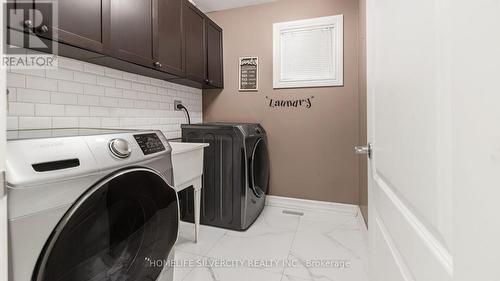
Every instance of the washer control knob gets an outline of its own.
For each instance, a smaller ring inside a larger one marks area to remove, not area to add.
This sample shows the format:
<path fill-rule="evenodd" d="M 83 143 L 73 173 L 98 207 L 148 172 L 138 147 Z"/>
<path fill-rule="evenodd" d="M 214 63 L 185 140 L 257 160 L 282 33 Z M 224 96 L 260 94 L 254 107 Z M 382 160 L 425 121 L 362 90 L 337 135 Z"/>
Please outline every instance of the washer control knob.
<path fill-rule="evenodd" d="M 129 144 L 126 140 L 119 138 L 115 139 L 112 139 L 109 143 L 109 148 L 113 155 L 120 158 L 126 158 L 130 156 L 131 152 L 131 148 Z"/>

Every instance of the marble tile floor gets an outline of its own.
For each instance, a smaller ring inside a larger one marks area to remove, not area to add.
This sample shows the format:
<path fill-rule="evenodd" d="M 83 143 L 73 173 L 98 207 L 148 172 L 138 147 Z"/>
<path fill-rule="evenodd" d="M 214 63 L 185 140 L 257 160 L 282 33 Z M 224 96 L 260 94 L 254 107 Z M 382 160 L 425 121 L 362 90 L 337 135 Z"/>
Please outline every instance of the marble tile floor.
<path fill-rule="evenodd" d="M 201 226 L 199 243 L 195 244 L 193 240 L 193 225 L 182 222 L 176 247 L 174 277 L 174 281 L 309 281 L 368 281 L 366 267 L 367 251 L 366 230 L 362 224 L 357 211 L 348 212 L 317 210 L 303 210 L 266 206 L 259 218 L 246 232 L 240 232 L 205 226 Z M 285 211 L 292 211 L 291 215 Z M 304 215 L 294 214 L 298 212 Z"/>

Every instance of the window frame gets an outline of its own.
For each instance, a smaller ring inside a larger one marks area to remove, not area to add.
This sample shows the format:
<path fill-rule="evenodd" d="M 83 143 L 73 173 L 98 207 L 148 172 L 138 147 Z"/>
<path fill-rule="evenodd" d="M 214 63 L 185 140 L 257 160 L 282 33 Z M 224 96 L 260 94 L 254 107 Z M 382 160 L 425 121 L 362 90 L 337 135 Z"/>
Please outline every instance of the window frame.
<path fill-rule="evenodd" d="M 293 21 L 277 23 L 273 23 L 273 88 L 277 89 L 282 88 L 320 87 L 343 86 L 343 14 L 337 15 L 322 17 Z M 335 77 L 332 79 L 288 80 L 285 81 L 281 79 L 282 75 L 282 57 L 281 53 L 282 49 L 281 42 L 282 37 L 281 35 L 283 31 L 306 29 L 313 27 L 320 27 L 332 26 L 333 25 L 332 34 L 334 41 L 333 49 L 335 61 L 333 66 L 335 70 Z"/>

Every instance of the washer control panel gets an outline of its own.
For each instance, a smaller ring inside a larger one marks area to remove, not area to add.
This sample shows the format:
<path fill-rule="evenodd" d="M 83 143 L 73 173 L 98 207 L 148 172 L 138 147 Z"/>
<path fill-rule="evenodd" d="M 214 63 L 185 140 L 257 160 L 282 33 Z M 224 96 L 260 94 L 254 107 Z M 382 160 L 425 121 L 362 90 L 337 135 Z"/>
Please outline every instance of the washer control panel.
<path fill-rule="evenodd" d="M 165 148 L 162 142 L 156 133 L 149 133 L 145 134 L 142 134 L 134 135 L 134 137 L 138 144 L 145 156 L 154 153 L 160 152 L 165 150 Z"/>

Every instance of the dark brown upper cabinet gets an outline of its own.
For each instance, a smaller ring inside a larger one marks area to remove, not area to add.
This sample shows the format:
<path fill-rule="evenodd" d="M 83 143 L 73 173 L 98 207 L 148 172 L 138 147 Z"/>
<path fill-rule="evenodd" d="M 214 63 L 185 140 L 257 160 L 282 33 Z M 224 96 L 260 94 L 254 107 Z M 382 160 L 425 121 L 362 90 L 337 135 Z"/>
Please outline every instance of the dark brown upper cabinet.
<path fill-rule="evenodd" d="M 206 56 L 205 23 L 205 15 L 190 3 L 186 0 L 184 2 L 183 21 L 185 41 L 186 78 L 201 84 L 204 84 L 206 79 Z"/>
<path fill-rule="evenodd" d="M 59 1 L 52 0 L 56 5 L 58 15 L 55 17 L 46 16 L 52 12 L 46 10 L 51 7 L 43 4 L 47 1 L 34 1 L 34 7 L 42 13 L 35 13 L 34 22 L 31 23 L 25 22 L 25 26 L 31 24 L 35 33 L 41 37 L 51 39 L 52 34 L 55 33 L 59 42 L 63 42 L 70 45 L 100 53 L 104 52 L 104 35 L 107 31 L 105 21 L 109 12 L 110 0 L 57 0 Z M 57 21 L 54 25 L 53 20 L 57 17 Z"/>
<path fill-rule="evenodd" d="M 91 62 L 123 70 L 200 88 L 223 88 L 222 29 L 187 0 L 49 0 L 56 4 L 57 17 L 51 17 L 51 6 L 43 5 L 46 1 L 34 0 L 26 4 L 29 9 L 33 7 L 38 11 L 33 20 L 27 20 L 24 12 L 21 19 L 8 25 L 11 32 L 26 33 L 34 33 L 45 41 L 56 40 L 61 43 L 58 50 L 60 55 Z M 15 0 L 8 0 L 9 7 L 21 3 Z M 13 42 L 10 38 L 12 44 L 24 47 L 25 42 Z M 22 14 L 15 14 L 16 18 Z"/>
<path fill-rule="evenodd" d="M 158 0 L 156 10 L 158 11 L 155 26 L 157 27 L 154 38 L 154 56 L 160 64 L 160 70 L 182 77 L 185 76 L 185 44 L 182 21 L 183 7 L 183 0 Z"/>
<path fill-rule="evenodd" d="M 160 68 L 160 62 L 156 61 L 153 52 L 153 41 L 154 35 L 153 30 L 157 28 L 154 24 L 156 16 L 158 10 L 153 8 L 157 6 L 156 0 L 111 0 L 110 17 L 110 29 L 109 36 L 110 42 L 108 52 L 113 56 L 123 60 L 148 67 L 156 67 Z"/>
<path fill-rule="evenodd" d="M 223 88 L 223 42 L 222 29 L 212 21 L 210 19 L 206 19 L 206 31 L 207 65 L 207 75 L 205 87 L 210 88 Z"/>

